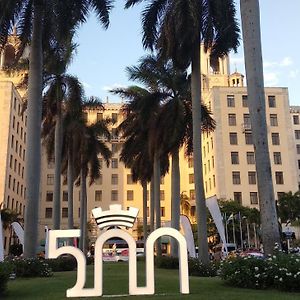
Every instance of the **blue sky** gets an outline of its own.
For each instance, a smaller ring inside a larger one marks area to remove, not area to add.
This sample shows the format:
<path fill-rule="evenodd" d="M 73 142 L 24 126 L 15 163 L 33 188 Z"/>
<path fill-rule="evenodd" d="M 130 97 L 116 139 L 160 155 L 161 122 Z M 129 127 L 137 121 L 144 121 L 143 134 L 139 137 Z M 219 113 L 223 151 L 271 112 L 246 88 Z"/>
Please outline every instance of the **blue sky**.
<path fill-rule="evenodd" d="M 134 83 L 128 81 L 125 70 L 126 66 L 135 65 L 139 58 L 145 54 L 141 42 L 141 30 L 140 13 L 142 9 L 142 4 L 130 10 L 123 10 L 124 1 L 115 1 L 116 3 L 111 15 L 111 24 L 107 31 L 103 30 L 93 15 L 88 22 L 79 29 L 76 40 L 79 45 L 69 72 L 79 77 L 85 88 L 86 94 L 100 97 L 104 102 L 107 96 L 112 103 L 120 100 L 108 93 L 109 89 L 120 86 L 124 87 Z M 265 86 L 272 86 L 289 87 L 290 105 L 300 105 L 300 58 L 300 19 L 299 15 L 300 7 L 300 0 L 294 0 L 277 1 L 271 0 L 260 0 L 262 41 L 264 66 Z M 242 41 L 237 54 L 231 54 L 231 71 L 237 70 L 244 73 Z M 239 17 L 239 10 L 237 6 Z"/>

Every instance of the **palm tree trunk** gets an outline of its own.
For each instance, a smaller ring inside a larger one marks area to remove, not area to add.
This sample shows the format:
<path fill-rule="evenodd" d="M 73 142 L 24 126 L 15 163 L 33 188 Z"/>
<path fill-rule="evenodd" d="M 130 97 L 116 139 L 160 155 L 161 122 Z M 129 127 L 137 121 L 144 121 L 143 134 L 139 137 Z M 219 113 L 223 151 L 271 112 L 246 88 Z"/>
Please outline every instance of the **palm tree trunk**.
<path fill-rule="evenodd" d="M 81 233 L 79 243 L 79 247 L 84 253 L 86 252 L 86 248 L 87 228 L 86 229 L 87 223 L 87 197 L 86 180 L 86 176 L 84 170 L 81 170 L 81 176 L 80 195 L 80 225 Z"/>
<path fill-rule="evenodd" d="M 157 154 L 155 154 L 154 157 L 153 175 L 154 187 L 154 201 L 155 205 L 156 225 L 156 229 L 160 228 L 161 226 L 161 215 L 160 196 L 160 162 L 159 158 Z M 161 256 L 162 252 L 161 251 L 161 239 L 159 238 L 156 243 L 157 247 L 157 256 Z"/>
<path fill-rule="evenodd" d="M 263 70 L 260 28 L 260 19 L 259 4 L 258 0 L 240 0 L 244 47 L 245 61 L 250 115 L 255 153 L 258 189 L 262 230 L 263 245 L 265 254 L 269 254 L 273 253 L 275 243 L 280 244 L 280 240 L 277 215 L 276 211 L 271 167 L 269 153 L 266 116 Z"/>
<path fill-rule="evenodd" d="M 171 182 L 171 227 L 180 230 L 180 178 L 179 157 L 179 151 L 177 148 L 172 155 L 172 161 Z M 171 239 L 171 255 L 175 257 L 178 257 L 178 242 L 173 239 Z"/>
<path fill-rule="evenodd" d="M 71 147 L 68 150 L 68 165 L 67 174 L 68 194 L 68 228 L 73 230 L 74 224 L 73 205 L 73 194 L 74 180 L 73 169 L 74 171 L 73 161 L 73 157 L 72 153 L 73 151 Z"/>
<path fill-rule="evenodd" d="M 150 183 L 150 231 L 153 232 L 154 230 L 155 213 L 155 209 L 154 192 L 154 183 L 153 176 Z"/>
<path fill-rule="evenodd" d="M 209 261 L 208 250 L 207 233 L 206 212 L 206 208 L 204 188 L 203 183 L 202 160 L 202 152 L 201 129 L 201 83 L 200 68 L 201 70 L 200 61 L 200 34 L 199 36 L 199 42 L 195 44 L 195 48 L 193 49 L 191 81 L 192 103 L 193 131 L 193 153 L 194 167 L 195 189 L 196 206 L 197 222 L 198 238 L 199 260 L 206 265 Z"/>
<path fill-rule="evenodd" d="M 33 29 L 32 39 L 30 49 L 29 78 L 28 95 L 27 120 L 27 141 L 26 164 L 26 198 L 25 231 L 24 257 L 29 258 L 36 256 L 36 250 L 38 242 L 38 222 L 39 200 L 41 157 L 41 130 L 42 108 L 42 69 L 43 65 L 42 46 L 43 16 L 43 4 L 42 2 L 34 6 Z"/>
<path fill-rule="evenodd" d="M 62 146 L 62 124 L 61 103 L 59 95 L 59 92 L 57 92 L 57 111 L 55 129 L 55 162 L 54 179 L 54 183 L 53 206 L 53 227 L 55 230 L 60 229 L 61 211 L 61 168 Z"/>
<path fill-rule="evenodd" d="M 145 181 L 142 182 L 143 194 L 143 226 L 144 244 L 144 248 L 146 244 L 147 234 L 147 182 Z"/>

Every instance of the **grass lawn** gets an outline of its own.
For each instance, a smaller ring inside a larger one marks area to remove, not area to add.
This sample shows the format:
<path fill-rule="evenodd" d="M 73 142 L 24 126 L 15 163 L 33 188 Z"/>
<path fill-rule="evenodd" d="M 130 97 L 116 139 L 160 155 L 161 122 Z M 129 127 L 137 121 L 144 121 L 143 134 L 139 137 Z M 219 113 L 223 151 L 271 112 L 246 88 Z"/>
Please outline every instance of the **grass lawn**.
<path fill-rule="evenodd" d="M 153 296 L 133 296 L 113 297 L 113 299 L 132 299 L 136 300 L 147 299 L 162 299 L 167 300 L 180 299 L 184 299 L 188 300 L 192 299 L 219 300 L 245 300 L 249 299 L 260 300 L 285 300 L 300 299 L 300 294 L 292 293 L 286 293 L 270 290 L 264 291 L 244 289 L 228 287 L 218 278 L 208 278 L 190 277 L 190 295 L 180 295 L 179 290 L 178 271 L 172 270 L 157 269 L 155 273 L 156 283 L 155 287 L 157 295 Z M 66 299 L 66 289 L 70 288 L 75 284 L 76 278 L 76 272 L 62 272 L 60 273 L 55 273 L 53 277 L 47 278 L 19 279 L 9 282 L 7 295 L 3 299 L 12 300 L 52 300 Z M 128 268 L 127 263 L 104 263 L 104 295 L 121 295 L 128 294 Z M 87 277 L 87 287 L 91 287 L 93 279 L 93 266 L 88 266 Z M 140 284 L 144 282 L 145 276 L 143 263 L 139 263 L 138 268 Z M 93 298 L 83 298 L 87 300 Z"/>

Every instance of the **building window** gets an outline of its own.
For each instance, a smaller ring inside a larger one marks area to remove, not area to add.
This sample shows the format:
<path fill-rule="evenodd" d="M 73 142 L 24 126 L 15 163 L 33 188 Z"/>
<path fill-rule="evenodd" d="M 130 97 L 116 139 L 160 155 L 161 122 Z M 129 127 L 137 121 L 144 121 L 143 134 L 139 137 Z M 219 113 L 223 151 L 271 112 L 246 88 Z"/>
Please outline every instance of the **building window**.
<path fill-rule="evenodd" d="M 53 200 L 53 192 L 47 191 L 46 196 L 46 201 L 48 202 L 52 202 Z"/>
<path fill-rule="evenodd" d="M 95 201 L 97 202 L 102 201 L 102 190 L 96 190 L 95 193 Z"/>
<path fill-rule="evenodd" d="M 160 177 L 160 185 L 164 185 L 164 177 Z"/>
<path fill-rule="evenodd" d="M 134 191 L 132 190 L 127 190 L 127 201 L 133 201 L 134 199 Z"/>
<path fill-rule="evenodd" d="M 257 192 L 250 192 L 250 202 L 253 206 L 254 205 L 258 204 L 258 196 Z"/>
<path fill-rule="evenodd" d="M 194 174 L 189 174 L 189 184 L 193 184 L 194 182 Z"/>
<path fill-rule="evenodd" d="M 160 190 L 160 200 L 163 201 L 165 200 L 165 191 L 164 190 Z"/>
<path fill-rule="evenodd" d="M 248 183 L 251 184 L 256 184 L 256 172 L 252 171 L 249 171 L 248 174 Z"/>
<path fill-rule="evenodd" d="M 45 211 L 45 218 L 52 218 L 52 208 L 46 208 Z"/>
<path fill-rule="evenodd" d="M 133 184 L 132 174 L 127 174 L 127 184 Z"/>
<path fill-rule="evenodd" d="M 238 185 L 236 184 L 241 184 L 240 176 L 240 172 L 238 171 L 233 171 L 232 174 L 232 178 L 233 184 Z"/>
<path fill-rule="evenodd" d="M 278 123 L 277 114 L 270 114 L 270 125 L 273 126 L 278 126 Z"/>
<path fill-rule="evenodd" d="M 189 168 L 193 168 L 194 166 L 193 161 L 193 157 L 189 157 L 188 160 L 188 166 Z"/>
<path fill-rule="evenodd" d="M 231 152 L 231 163 L 234 164 L 239 164 L 239 156 L 238 152 Z"/>
<path fill-rule="evenodd" d="M 248 96 L 246 95 L 242 95 L 242 106 L 244 107 L 248 107 Z"/>
<path fill-rule="evenodd" d="M 231 133 L 233 132 L 229 133 L 230 143 L 232 145 L 236 145 L 238 144 L 237 133 Z"/>
<path fill-rule="evenodd" d="M 293 115 L 293 124 L 298 125 L 299 123 L 299 116 L 297 115 Z"/>
<path fill-rule="evenodd" d="M 248 152 L 246 153 L 247 157 L 247 164 L 255 164 L 255 157 L 254 152 Z"/>
<path fill-rule="evenodd" d="M 298 169 L 300 169 L 300 160 L 298 160 Z"/>
<path fill-rule="evenodd" d="M 63 191 L 63 201 L 66 202 L 68 201 L 68 192 L 67 191 Z"/>
<path fill-rule="evenodd" d="M 236 126 L 236 114 L 228 114 L 228 125 L 231 126 Z"/>
<path fill-rule="evenodd" d="M 280 140 L 279 133 L 272 133 L 271 138 L 272 136 L 272 144 L 275 145 L 280 145 Z"/>
<path fill-rule="evenodd" d="M 118 168 L 118 159 L 114 158 L 111 160 L 111 167 L 114 168 Z"/>
<path fill-rule="evenodd" d="M 111 179 L 111 184 L 116 185 L 118 184 L 118 174 L 112 174 Z"/>
<path fill-rule="evenodd" d="M 97 113 L 97 122 L 100 121 L 104 120 L 103 119 L 103 113 Z"/>
<path fill-rule="evenodd" d="M 242 193 L 240 192 L 234 192 L 234 201 L 238 203 L 238 204 L 242 204 Z"/>
<path fill-rule="evenodd" d="M 275 96 L 268 96 L 268 101 L 270 109 L 271 108 L 275 108 L 276 106 L 276 100 Z"/>
<path fill-rule="evenodd" d="M 251 131 L 250 133 L 248 132 L 249 133 L 245 133 L 245 141 L 246 145 L 252 145 L 253 143 L 253 139 Z"/>
<path fill-rule="evenodd" d="M 275 172 L 275 178 L 276 184 L 284 184 L 283 173 L 284 172 Z"/>
<path fill-rule="evenodd" d="M 111 193 L 111 201 L 118 201 L 118 190 L 112 190 Z"/>
<path fill-rule="evenodd" d="M 68 216 L 68 208 L 67 207 L 63 207 L 62 210 L 62 218 L 67 218 Z"/>
<path fill-rule="evenodd" d="M 300 144 L 298 144 L 296 145 L 297 153 L 298 154 L 300 154 Z"/>
<path fill-rule="evenodd" d="M 48 161 L 48 167 L 49 169 L 53 169 L 55 165 L 55 161 L 54 157 L 51 157 Z"/>
<path fill-rule="evenodd" d="M 250 115 L 248 114 L 244 114 L 243 117 L 244 125 L 246 129 L 251 128 L 251 126 Z"/>
<path fill-rule="evenodd" d="M 165 207 L 161 207 L 161 217 L 165 217 Z"/>
<path fill-rule="evenodd" d="M 189 192 L 190 196 L 190 200 L 195 200 L 195 190 L 190 190 Z"/>
<path fill-rule="evenodd" d="M 48 174 L 47 177 L 47 185 L 54 185 L 54 175 L 52 174 Z"/>
<path fill-rule="evenodd" d="M 114 139 L 118 139 L 117 128 L 112 128 L 111 131 L 111 138 Z"/>
<path fill-rule="evenodd" d="M 279 152 L 274 152 L 273 154 L 274 160 L 274 164 L 279 165 L 283 164 L 282 163 L 281 157 L 281 153 Z"/>
<path fill-rule="evenodd" d="M 95 183 L 99 185 L 102 185 L 103 179 L 103 175 L 101 174 L 99 174 L 99 178 L 97 178 L 95 179 Z"/>
<path fill-rule="evenodd" d="M 118 120 L 118 114 L 116 113 L 112 113 L 112 122 L 116 123 Z"/>
<path fill-rule="evenodd" d="M 216 184 L 215 175 L 213 175 L 213 186 L 216 187 Z"/>
<path fill-rule="evenodd" d="M 14 135 L 12 135 L 11 138 L 11 148 L 13 148 L 14 142 Z"/>
<path fill-rule="evenodd" d="M 120 144 L 118 143 L 112 143 L 112 147 L 111 147 L 113 155 L 114 154 L 118 152 L 120 148 Z"/>
<path fill-rule="evenodd" d="M 295 130 L 295 137 L 296 139 L 300 139 L 300 130 Z"/>
<path fill-rule="evenodd" d="M 235 102 L 234 95 L 227 95 L 227 106 L 230 107 L 235 107 Z"/>

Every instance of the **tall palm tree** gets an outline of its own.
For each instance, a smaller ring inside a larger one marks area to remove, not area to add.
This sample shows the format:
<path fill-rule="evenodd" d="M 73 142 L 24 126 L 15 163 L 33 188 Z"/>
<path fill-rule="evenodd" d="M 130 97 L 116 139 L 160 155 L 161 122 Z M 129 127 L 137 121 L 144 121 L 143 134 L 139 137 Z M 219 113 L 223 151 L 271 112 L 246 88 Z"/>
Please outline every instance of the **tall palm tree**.
<path fill-rule="evenodd" d="M 264 84 L 260 27 L 260 21 L 259 0 L 240 0 L 242 23 L 244 48 L 248 95 L 249 99 L 249 107 L 255 154 L 257 177 L 262 230 L 262 237 L 265 254 L 271 254 L 274 250 L 275 243 L 280 244 L 280 238 L 278 226 L 278 219 L 276 210 L 273 185 L 268 143 L 268 138 L 266 118 L 266 104 L 264 90 Z"/>
<path fill-rule="evenodd" d="M 44 95 L 44 106 L 43 104 L 44 117 L 43 128 L 47 128 L 47 123 L 55 122 L 54 139 L 54 156 L 55 160 L 53 206 L 53 229 L 60 229 L 61 201 L 61 183 L 62 161 L 63 133 L 63 108 L 64 102 L 68 101 L 69 93 L 73 93 L 74 85 L 78 84 L 78 79 L 66 74 L 66 69 L 70 62 L 75 48 L 75 46 L 72 42 L 73 35 L 71 33 L 66 39 L 66 43 L 60 44 L 57 48 L 53 48 L 47 56 L 51 58 L 47 60 L 47 63 L 45 69 L 47 73 L 45 79 L 46 91 Z M 42 137 L 45 136 L 45 130 L 42 130 Z M 48 160 L 52 158 L 49 154 L 48 152 Z"/>
<path fill-rule="evenodd" d="M 110 133 L 108 127 L 108 120 L 101 120 L 89 125 L 82 120 L 82 127 L 78 130 L 76 139 L 78 143 L 76 146 L 78 153 L 77 161 L 79 162 L 80 172 L 80 176 L 79 180 L 80 184 L 80 223 L 81 233 L 79 242 L 79 246 L 85 253 L 86 249 L 86 241 L 87 233 L 86 235 L 87 217 L 87 178 L 89 178 L 89 185 L 93 184 L 95 180 L 100 177 L 100 167 L 99 154 L 103 157 L 108 167 L 111 156 L 111 152 L 105 143 L 106 141 L 110 139 Z"/>
<path fill-rule="evenodd" d="M 237 50 L 238 45 L 239 31 L 235 15 L 234 0 L 193 0 L 189 1 L 183 0 L 153 0 L 149 1 L 145 0 L 127 0 L 125 5 L 126 9 L 140 2 L 150 2 L 146 7 L 142 14 L 143 32 L 143 46 L 151 50 L 155 48 L 159 51 L 160 56 L 167 58 L 171 58 L 175 66 L 185 69 L 190 65 L 192 72 L 191 77 L 192 91 L 193 125 L 193 133 L 195 190 L 197 214 L 199 254 L 199 260 L 205 263 L 209 262 L 207 238 L 206 213 L 205 197 L 203 185 L 201 146 L 201 78 L 200 55 L 200 43 L 203 42 L 206 51 L 210 47 L 212 56 L 217 57 L 225 55 L 231 49 Z"/>
<path fill-rule="evenodd" d="M 26 237 L 25 241 L 24 252 L 24 257 L 34 257 L 36 250 L 38 234 L 38 223 L 39 189 L 41 146 L 40 147 L 42 104 L 42 91 L 43 53 L 53 41 L 58 41 L 68 32 L 77 28 L 79 24 L 85 21 L 90 10 L 95 10 L 98 18 L 106 29 L 109 23 L 109 13 L 111 9 L 112 0 L 87 0 L 75 1 L 69 0 L 63 1 L 55 0 L 51 1 L 39 0 L 0 0 L 0 47 L 4 46 L 11 29 L 13 25 L 17 22 L 20 41 L 20 45 L 17 57 L 20 57 L 26 45 L 30 44 L 29 80 L 28 95 L 28 106 L 27 110 L 28 118 L 28 136 L 27 141 L 28 149 L 26 157 L 26 178 L 27 196 L 25 223 L 25 233 Z"/>

